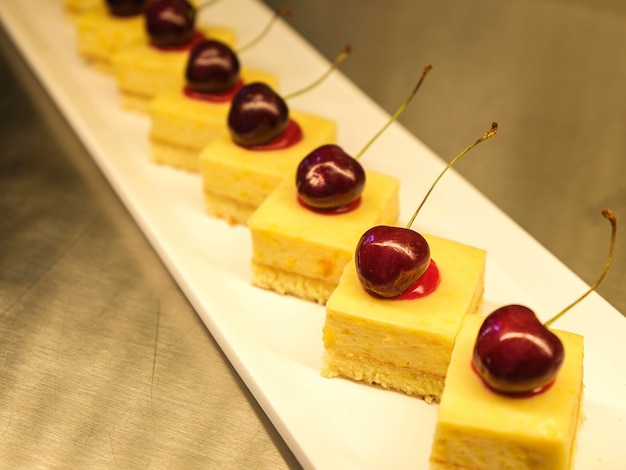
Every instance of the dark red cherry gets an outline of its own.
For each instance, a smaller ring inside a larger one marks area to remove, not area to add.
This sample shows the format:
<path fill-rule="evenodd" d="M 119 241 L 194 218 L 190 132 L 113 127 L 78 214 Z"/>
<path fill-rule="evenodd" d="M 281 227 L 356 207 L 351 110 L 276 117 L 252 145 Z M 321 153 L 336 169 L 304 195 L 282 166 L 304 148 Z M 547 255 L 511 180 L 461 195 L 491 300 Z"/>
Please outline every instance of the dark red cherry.
<path fill-rule="evenodd" d="M 541 323 L 532 310 L 522 305 L 509 305 L 497 309 L 486 318 L 479 331 L 473 354 L 473 365 L 486 384 L 496 391 L 507 394 L 521 394 L 539 390 L 553 381 L 562 364 L 564 357 L 564 349 L 561 340 L 545 326 Z"/>
<path fill-rule="evenodd" d="M 356 271 L 360 281 L 365 290 L 372 294 L 380 297 L 389 298 L 395 297 L 403 293 L 412 286 L 427 269 L 430 262 L 430 248 L 423 236 L 409 228 L 382 225 L 371 228 L 363 234 L 358 243 L 355 254 Z"/>
<path fill-rule="evenodd" d="M 146 0 L 106 0 L 107 7 L 109 11 L 113 16 L 124 17 L 136 16 L 142 13 Z"/>
<path fill-rule="evenodd" d="M 195 27 L 196 11 L 192 4 L 185 0 L 148 0 L 145 6 L 144 10 L 146 30 L 150 38 L 152 44 L 158 47 L 174 47 L 186 45 L 191 41 L 195 33 Z"/>
<path fill-rule="evenodd" d="M 216 40 L 205 39 L 193 47 L 189 55 L 185 73 L 187 84 L 192 90 L 202 93 L 218 93 L 230 90 L 239 82 L 240 63 L 236 55 L 228 45 Z"/>
<path fill-rule="evenodd" d="M 239 145 L 251 147 L 266 144 L 282 134 L 285 130 L 289 121 L 289 111 L 284 99 L 277 94 L 272 88 L 262 82 L 255 82 L 242 87 L 233 99 L 228 117 L 228 127 L 233 140 Z"/>
<path fill-rule="evenodd" d="M 300 198 L 307 206 L 318 209 L 335 209 L 348 205 L 360 197 L 365 185 L 365 173 L 360 163 L 348 154 L 339 146 L 332 144 L 327 144 L 319 147 L 308 154 L 299 164 L 296 174 L 296 186 Z"/>

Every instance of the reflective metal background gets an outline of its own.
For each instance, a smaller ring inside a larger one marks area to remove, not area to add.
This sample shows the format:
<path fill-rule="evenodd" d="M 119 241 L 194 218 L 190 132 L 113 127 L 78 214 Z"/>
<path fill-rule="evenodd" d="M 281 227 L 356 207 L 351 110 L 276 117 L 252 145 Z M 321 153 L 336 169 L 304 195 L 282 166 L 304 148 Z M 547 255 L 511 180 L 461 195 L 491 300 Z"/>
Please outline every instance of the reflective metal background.
<path fill-rule="evenodd" d="M 456 169 L 589 284 L 596 281 L 608 251 L 609 229 L 599 210 L 609 206 L 626 221 L 626 3 L 618 0 L 544 0 L 518 0 L 503 2 L 491 0 L 470 0 L 365 2 L 356 0 L 317 2 L 269 0 L 270 6 L 291 5 L 295 13 L 286 19 L 327 57 L 332 59 L 346 42 L 354 44 L 356 52 L 340 67 L 352 80 L 391 113 L 400 105 L 418 78 L 424 65 L 431 62 L 433 70 L 413 103 L 399 120 L 446 161 L 475 139 L 495 118 L 500 124 L 500 133 L 477 153 L 460 162 Z M 598 291 L 622 312 L 626 312 L 626 231 L 622 229 L 613 268 Z"/>
<path fill-rule="evenodd" d="M 297 462 L 217 346 L 96 166 L 4 37 L 0 35 L 0 309 L 0 469 L 62 468 L 67 469 L 127 469 L 250 468 L 261 469 L 298 468 Z"/>
<path fill-rule="evenodd" d="M 157 257 L 84 150 L 3 34 L 0 41 L 0 458 L 2 468 L 298 468 L 298 464 L 216 346 Z M 330 59 L 348 41 L 358 49 L 341 69 L 391 113 L 402 102 L 426 62 L 435 65 L 428 81 L 401 121 L 445 159 L 449 159 L 497 118 L 502 131 L 475 156 L 459 163 L 458 170 L 586 281 L 592 283 L 605 259 L 609 232 L 598 211 L 605 206 L 626 218 L 626 51 L 626 8 L 621 1 L 453 1 L 427 2 L 271 1 L 271 6 L 293 6 L 295 14 L 288 20 Z M 599 292 L 621 311 L 626 313 L 626 240 L 621 233 L 615 263 Z"/>

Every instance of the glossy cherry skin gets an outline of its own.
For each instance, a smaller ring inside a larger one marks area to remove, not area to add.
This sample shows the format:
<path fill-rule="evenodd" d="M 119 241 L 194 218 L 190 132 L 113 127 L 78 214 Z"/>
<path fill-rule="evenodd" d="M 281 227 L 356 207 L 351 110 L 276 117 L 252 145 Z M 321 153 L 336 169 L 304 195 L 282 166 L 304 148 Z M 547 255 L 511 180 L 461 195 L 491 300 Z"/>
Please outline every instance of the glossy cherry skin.
<path fill-rule="evenodd" d="M 196 11 L 192 4 L 185 0 L 148 0 L 145 6 L 144 10 L 146 30 L 150 38 L 152 44 L 158 47 L 176 47 L 188 44 L 194 36 L 195 32 L 195 27 Z"/>
<path fill-rule="evenodd" d="M 105 0 L 109 11 L 113 16 L 124 17 L 136 16 L 142 13 L 146 0 Z"/>
<path fill-rule="evenodd" d="M 216 40 L 205 39 L 193 47 L 188 58 L 185 74 L 187 85 L 193 90 L 202 93 L 218 93 L 230 90 L 239 82 L 240 76 L 240 64 L 236 55 L 228 45 Z"/>
<path fill-rule="evenodd" d="M 522 305 L 507 305 L 496 310 L 486 318 L 479 331 L 473 353 L 473 366 L 488 386 L 496 391 L 507 394 L 521 394 L 535 391 L 551 383 L 554 379 L 562 364 L 564 357 L 564 348 L 559 338 L 541 323 L 533 311 Z"/>
<path fill-rule="evenodd" d="M 402 227 L 381 225 L 373 227 L 364 233 L 358 242 L 355 254 L 355 259 L 357 274 L 364 289 L 372 295 L 387 298 L 397 297 L 411 287 L 427 269 L 430 262 L 430 248 L 423 236 L 411 229 Z"/>
<path fill-rule="evenodd" d="M 340 147 L 334 144 L 328 144 L 317 148 L 308 154 L 300 163 L 296 172 L 296 187 L 301 200 L 305 205 L 317 209 L 336 209 L 347 205 L 359 198 L 364 188 L 366 176 L 363 168 L 359 162 L 348 154 Z"/>
<path fill-rule="evenodd" d="M 251 147 L 266 144 L 282 134 L 285 130 L 289 121 L 289 110 L 284 100 L 269 86 L 260 82 L 255 82 L 242 87 L 233 99 L 228 117 L 228 127 L 233 140 L 239 145 Z"/>

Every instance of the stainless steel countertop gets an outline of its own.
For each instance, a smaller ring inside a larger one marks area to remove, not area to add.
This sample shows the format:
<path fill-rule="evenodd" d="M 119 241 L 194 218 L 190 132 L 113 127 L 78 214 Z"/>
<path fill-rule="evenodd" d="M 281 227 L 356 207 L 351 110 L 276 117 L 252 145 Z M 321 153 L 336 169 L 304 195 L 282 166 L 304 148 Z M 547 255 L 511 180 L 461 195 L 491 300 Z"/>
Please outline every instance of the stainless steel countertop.
<path fill-rule="evenodd" d="M 41 468 L 216 468 L 299 468 L 298 463 L 205 328 L 114 192 L 3 34 L 0 38 L 0 216 L 0 468 L 26 469 Z"/>
<path fill-rule="evenodd" d="M 4 34 L 0 35 L 0 365 L 0 460 L 4 468 L 299 468 L 298 463 L 220 351 L 128 213 Z M 604 262 L 609 232 L 598 211 L 605 206 L 626 218 L 626 51 L 626 7 L 620 1 L 530 1 L 366 2 L 271 2 L 273 6 L 291 5 L 296 12 L 287 20 L 330 59 L 346 41 L 356 45 L 356 52 L 341 69 L 391 113 L 402 101 L 426 62 L 435 65 L 426 85 L 400 121 L 445 159 L 451 158 L 493 119 L 500 121 L 501 133 L 474 158 L 461 162 L 456 169 L 587 282 L 592 283 Z M 598 291 L 622 312 L 626 312 L 626 247 L 621 230 L 613 268 Z"/>

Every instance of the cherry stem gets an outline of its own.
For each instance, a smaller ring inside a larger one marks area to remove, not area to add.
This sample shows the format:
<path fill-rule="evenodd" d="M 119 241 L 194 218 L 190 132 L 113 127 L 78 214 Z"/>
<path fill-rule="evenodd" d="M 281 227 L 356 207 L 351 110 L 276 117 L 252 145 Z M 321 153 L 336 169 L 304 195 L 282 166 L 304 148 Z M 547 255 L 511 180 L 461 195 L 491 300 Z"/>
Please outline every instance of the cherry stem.
<path fill-rule="evenodd" d="M 610 209 L 602 209 L 602 215 L 610 221 L 612 229 L 610 247 L 608 256 L 603 269 L 599 277 L 593 285 L 580 297 L 556 315 L 543 324 L 548 327 L 581 301 L 597 288 L 606 275 L 612 262 L 616 242 L 617 224 L 617 218 Z"/>
<path fill-rule="evenodd" d="M 439 175 L 431 186 L 417 209 L 409 221 L 406 227 L 410 228 L 422 207 L 441 178 L 445 172 L 449 169 L 464 155 L 472 149 L 472 148 L 496 134 L 498 130 L 498 125 L 495 121 L 491 124 L 491 128 L 481 137 L 467 147 L 460 153 L 453 158 L 446 166 Z"/>
<path fill-rule="evenodd" d="M 361 157 L 380 135 L 402 114 L 421 86 L 426 76 L 430 71 L 432 69 L 432 65 L 426 65 L 420 78 L 420 79 L 408 97 L 398 109 L 388 122 L 378 131 L 356 155 L 353 159 L 357 160 Z"/>
<path fill-rule="evenodd" d="M 334 70 L 338 68 L 343 61 L 354 51 L 354 47 L 348 43 L 344 48 L 339 55 L 338 55 L 329 68 L 324 74 L 312 83 L 305 87 L 301 89 L 284 96 L 283 99 L 287 100 L 304 93 L 308 91 L 316 86 L 328 77 Z"/>
<path fill-rule="evenodd" d="M 252 46 L 256 44 L 267 35 L 271 28 L 279 17 L 288 16 L 292 14 L 292 9 L 287 7 L 283 7 L 278 9 L 277 9 L 267 25 L 265 27 L 257 36 L 247 43 L 237 49 L 238 53 L 240 53 L 248 49 Z"/>

